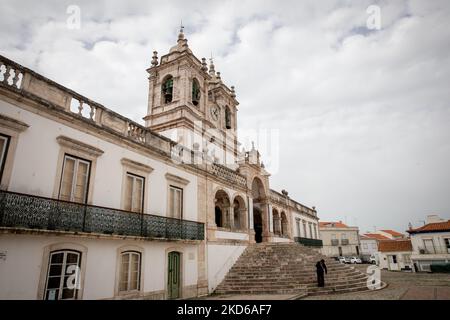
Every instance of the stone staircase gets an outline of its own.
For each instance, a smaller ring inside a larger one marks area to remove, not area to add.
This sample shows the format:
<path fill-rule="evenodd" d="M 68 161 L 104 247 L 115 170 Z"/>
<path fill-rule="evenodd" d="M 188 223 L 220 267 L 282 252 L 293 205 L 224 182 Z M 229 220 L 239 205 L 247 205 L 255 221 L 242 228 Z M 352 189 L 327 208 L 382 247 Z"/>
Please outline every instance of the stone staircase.
<path fill-rule="evenodd" d="M 349 265 L 345 265 L 322 255 L 316 250 L 296 243 L 262 243 L 249 245 L 216 289 L 214 294 L 283 294 L 310 295 L 318 295 L 334 293 L 342 293 L 368 290 L 366 282 L 367 276 Z M 321 288 L 317 287 L 317 281 L 315 263 L 324 258 L 329 272 L 325 277 L 325 287 Z"/>

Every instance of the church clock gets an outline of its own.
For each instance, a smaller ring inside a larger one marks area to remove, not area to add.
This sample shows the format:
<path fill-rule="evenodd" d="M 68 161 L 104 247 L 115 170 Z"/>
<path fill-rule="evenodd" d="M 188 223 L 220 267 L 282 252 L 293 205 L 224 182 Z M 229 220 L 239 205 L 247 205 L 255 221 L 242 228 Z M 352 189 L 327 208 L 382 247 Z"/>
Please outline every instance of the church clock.
<path fill-rule="evenodd" d="M 218 107 L 216 106 L 212 106 L 210 110 L 211 116 L 214 121 L 217 121 L 218 120 L 220 111 Z"/>

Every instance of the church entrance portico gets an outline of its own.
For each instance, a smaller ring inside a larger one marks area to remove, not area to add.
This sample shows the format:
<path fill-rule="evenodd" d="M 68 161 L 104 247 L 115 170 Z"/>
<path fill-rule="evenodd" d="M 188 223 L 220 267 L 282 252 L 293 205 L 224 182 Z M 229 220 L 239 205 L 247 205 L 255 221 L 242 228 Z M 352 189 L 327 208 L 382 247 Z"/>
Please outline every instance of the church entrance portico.
<path fill-rule="evenodd" d="M 263 240 L 263 232 L 262 217 L 261 212 L 258 208 L 254 207 L 253 210 L 254 231 L 255 233 L 255 242 L 257 243 L 261 243 Z"/>
<path fill-rule="evenodd" d="M 259 243 L 262 242 L 267 242 L 269 239 L 269 231 L 268 208 L 267 199 L 263 183 L 258 177 L 254 177 L 252 184 L 253 208 L 253 221 L 255 236 L 255 242 Z"/>

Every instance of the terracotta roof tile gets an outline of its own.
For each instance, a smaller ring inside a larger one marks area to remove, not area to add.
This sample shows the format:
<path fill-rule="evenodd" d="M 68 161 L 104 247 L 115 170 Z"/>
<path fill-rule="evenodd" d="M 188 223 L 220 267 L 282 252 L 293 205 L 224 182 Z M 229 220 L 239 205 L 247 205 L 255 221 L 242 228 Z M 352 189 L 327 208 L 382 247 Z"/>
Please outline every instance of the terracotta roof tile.
<path fill-rule="evenodd" d="M 319 227 L 330 227 L 343 228 L 347 228 L 349 227 L 341 222 L 319 222 Z"/>
<path fill-rule="evenodd" d="M 379 230 L 382 231 L 386 233 L 391 234 L 393 236 L 404 236 L 403 234 L 395 231 L 393 230 L 388 229 L 384 230 Z"/>
<path fill-rule="evenodd" d="M 378 250 L 381 252 L 393 252 L 408 251 L 412 251 L 412 247 L 411 242 L 410 240 L 383 240 L 378 243 Z"/>
<path fill-rule="evenodd" d="M 378 240 L 389 240 L 389 238 L 380 234 L 368 233 L 364 234 L 365 237 L 366 235 L 366 237 Z"/>
<path fill-rule="evenodd" d="M 450 231 L 450 220 L 447 221 L 434 223 L 430 223 L 418 228 L 414 229 L 407 230 L 408 233 L 416 233 L 427 232 L 446 231 Z"/>

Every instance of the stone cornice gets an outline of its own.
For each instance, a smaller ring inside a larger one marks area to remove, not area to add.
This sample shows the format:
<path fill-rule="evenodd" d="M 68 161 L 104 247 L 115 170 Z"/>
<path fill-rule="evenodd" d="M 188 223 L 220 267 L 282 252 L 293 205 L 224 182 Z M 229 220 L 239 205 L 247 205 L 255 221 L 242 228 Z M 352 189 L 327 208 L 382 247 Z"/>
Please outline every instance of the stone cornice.
<path fill-rule="evenodd" d="M 2 114 L 0 114 L 0 126 L 3 126 L 8 128 L 19 133 L 25 131 L 28 127 L 29 129 L 29 125 L 21 121 L 14 119 Z"/>
<path fill-rule="evenodd" d="M 104 151 L 100 149 L 74 139 L 64 136 L 61 135 L 56 138 L 57 142 L 61 145 L 69 148 L 75 150 L 85 153 L 93 157 L 97 157 L 101 156 L 104 152 Z"/>
<path fill-rule="evenodd" d="M 182 185 L 186 185 L 189 184 L 190 181 L 181 177 L 168 173 L 165 174 L 166 179 L 177 183 Z"/>
<path fill-rule="evenodd" d="M 154 170 L 153 168 L 149 166 L 126 158 L 122 158 L 121 161 L 122 165 L 130 167 L 136 170 L 138 170 L 146 173 L 149 174 Z"/>

